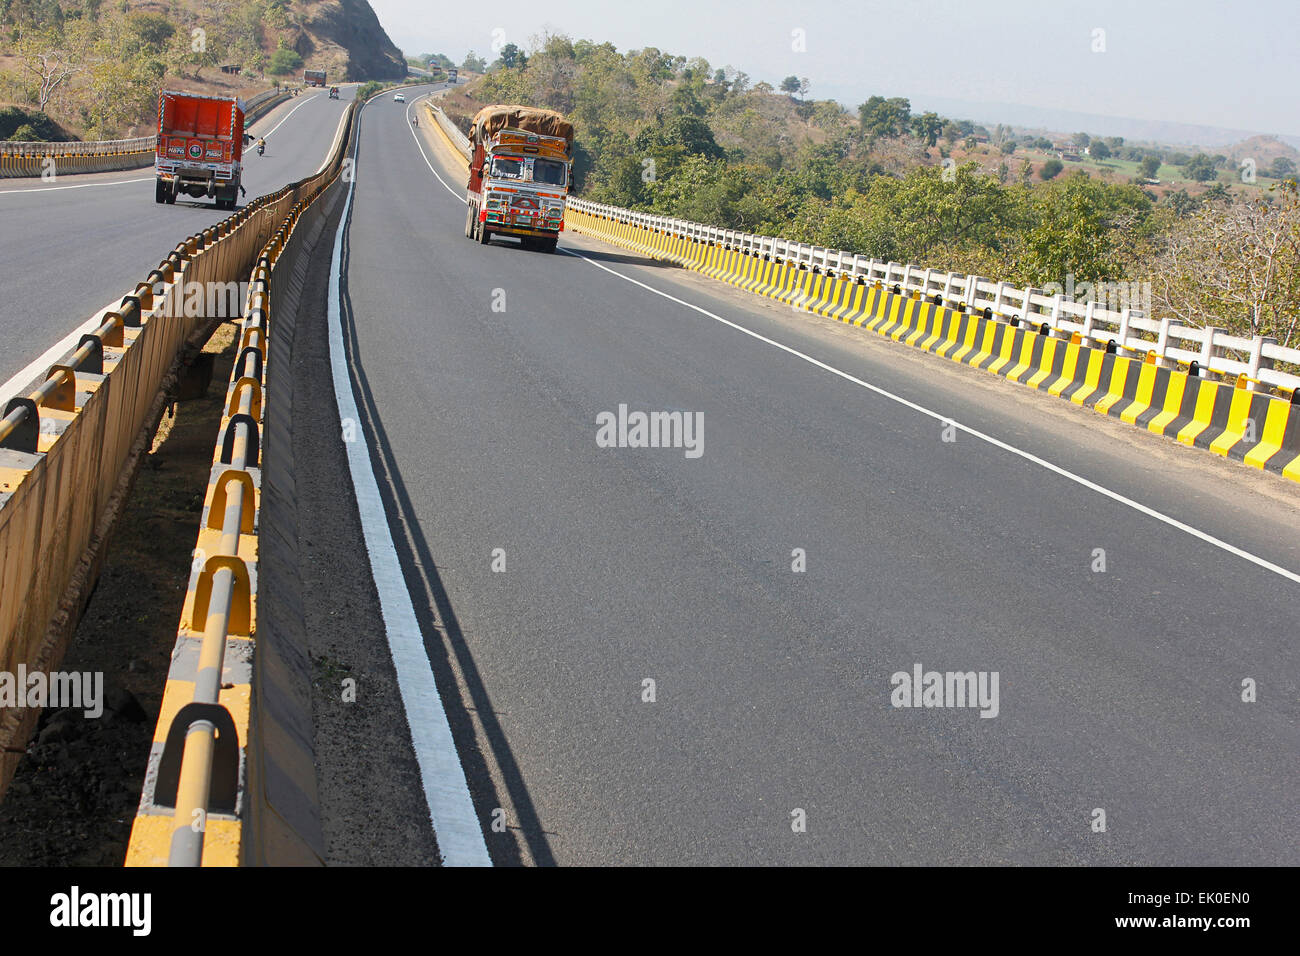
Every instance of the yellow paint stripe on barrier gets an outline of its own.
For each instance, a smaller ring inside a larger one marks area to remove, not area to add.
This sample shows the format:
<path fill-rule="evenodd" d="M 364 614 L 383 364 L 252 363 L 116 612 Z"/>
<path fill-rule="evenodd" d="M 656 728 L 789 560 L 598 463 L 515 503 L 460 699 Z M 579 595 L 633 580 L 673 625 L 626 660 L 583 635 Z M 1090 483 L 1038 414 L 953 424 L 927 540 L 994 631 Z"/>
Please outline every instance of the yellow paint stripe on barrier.
<path fill-rule="evenodd" d="M 1177 433 L 1176 440 L 1188 446 L 1193 445 L 1196 438 L 1209 427 L 1219 388 L 1222 387 L 1222 383 L 1202 381 L 1198 393 L 1192 420 Z"/>
<path fill-rule="evenodd" d="M 1158 375 L 1158 368 L 1154 363 L 1144 362 L 1140 367 L 1139 376 L 1134 400 L 1122 410 L 1119 417 L 1123 421 L 1129 424 L 1135 424 L 1138 417 L 1150 408 L 1153 394 Z"/>
<path fill-rule="evenodd" d="M 967 325 L 965 337 L 959 348 L 949 356 L 950 360 L 956 362 L 962 362 L 969 353 L 973 350 L 981 328 L 986 321 L 982 318 L 977 318 L 973 315 Z"/>
<path fill-rule="evenodd" d="M 137 815 L 133 822 L 128 849 L 124 865 L 128 867 L 167 867 L 172 835 L 176 823 L 171 815 Z M 241 852 L 242 821 L 210 814 L 205 821 L 203 853 L 200 864 L 205 867 L 233 867 L 239 865 Z"/>
<path fill-rule="evenodd" d="M 1022 340 L 1020 354 L 1016 364 L 1006 375 L 1008 380 L 1018 383 L 1021 377 L 1032 367 L 1034 347 L 1038 339 L 1043 337 L 1027 331 Z"/>
<path fill-rule="evenodd" d="M 1176 371 L 1171 373 L 1167 387 L 1162 411 L 1152 418 L 1146 428 L 1157 435 L 1164 435 L 1166 427 L 1178 417 L 1189 376 L 1186 372 Z"/>
<path fill-rule="evenodd" d="M 1067 346 L 1062 365 L 1062 374 L 1047 388 L 1048 394 L 1059 397 L 1067 386 L 1075 381 L 1078 359 L 1084 348 L 1080 343 L 1071 341 Z"/>
<path fill-rule="evenodd" d="M 917 300 L 918 303 L 914 313 L 914 324 L 909 333 L 902 339 L 908 346 L 915 346 L 925 334 L 932 320 L 936 308 L 928 300 Z"/>
<path fill-rule="evenodd" d="M 1039 389 L 1051 374 L 1056 352 L 1062 344 L 1062 340 L 1047 336 L 1039 359 L 1038 370 L 1024 383 L 1030 388 Z"/>
<path fill-rule="evenodd" d="M 1004 330 L 998 355 L 986 370 L 993 374 L 997 374 L 1011 362 L 1015 346 L 1016 328 L 1008 327 Z"/>
<path fill-rule="evenodd" d="M 1214 439 L 1209 446 L 1209 450 L 1225 458 L 1233 446 L 1243 439 L 1254 395 L 1244 387 L 1236 387 L 1233 392 L 1225 431 Z"/>
<path fill-rule="evenodd" d="M 1094 410 L 1103 414 L 1107 413 L 1111 407 L 1123 399 L 1123 393 L 1133 360 L 1128 358 L 1118 357 L 1113 361 L 1111 374 L 1105 395 L 1095 403 Z"/>
<path fill-rule="evenodd" d="M 1277 398 L 1269 402 L 1262 434 L 1260 442 L 1242 458 L 1246 464 L 1256 468 L 1263 469 L 1269 460 L 1281 451 L 1283 441 L 1290 414 L 1294 406 L 1289 402 Z"/>
<path fill-rule="evenodd" d="M 1104 352 L 1090 348 L 1082 386 L 1071 395 L 1069 399 L 1072 403 L 1082 406 L 1091 395 L 1098 389 L 1100 378 L 1104 365 Z"/>

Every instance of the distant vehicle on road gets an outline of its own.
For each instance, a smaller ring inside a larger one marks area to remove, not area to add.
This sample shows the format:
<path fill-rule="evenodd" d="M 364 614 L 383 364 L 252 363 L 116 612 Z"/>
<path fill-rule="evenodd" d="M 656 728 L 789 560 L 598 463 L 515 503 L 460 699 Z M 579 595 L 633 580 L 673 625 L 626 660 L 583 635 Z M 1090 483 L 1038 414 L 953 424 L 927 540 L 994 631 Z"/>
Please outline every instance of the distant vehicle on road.
<path fill-rule="evenodd" d="M 304 85 L 310 87 L 325 87 L 327 74 L 326 71 L 308 70 L 304 72 Z"/>
<path fill-rule="evenodd" d="M 159 95 L 158 128 L 155 162 L 157 203 L 173 204 L 180 193 L 194 197 L 214 197 L 218 208 L 233 210 L 239 195 L 244 141 L 244 112 L 237 99 L 229 97 L 207 96 L 182 92 L 164 91 Z"/>
<path fill-rule="evenodd" d="M 329 96 L 330 99 L 339 99 L 339 88 L 336 86 L 330 87 Z"/>
<path fill-rule="evenodd" d="M 474 118 L 470 136 L 471 153 L 467 191 L 466 236 L 488 245 L 493 234 L 519 236 L 524 248 L 554 253 L 563 222 L 572 171 L 573 126 L 558 112 L 521 106 L 484 106 Z"/>
<path fill-rule="evenodd" d="M 455 68 L 449 68 L 447 71 L 447 78 L 449 83 L 454 84 L 458 81 L 458 70 Z"/>
<path fill-rule="evenodd" d="M 405 102 L 405 97 L 403 93 L 399 92 L 394 95 L 394 102 Z"/>

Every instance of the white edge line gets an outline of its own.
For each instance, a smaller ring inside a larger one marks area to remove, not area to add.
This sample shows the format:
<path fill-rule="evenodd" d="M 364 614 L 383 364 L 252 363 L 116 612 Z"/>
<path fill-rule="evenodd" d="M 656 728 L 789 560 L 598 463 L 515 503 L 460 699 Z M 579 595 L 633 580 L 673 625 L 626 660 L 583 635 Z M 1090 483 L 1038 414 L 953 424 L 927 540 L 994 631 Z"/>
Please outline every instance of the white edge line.
<path fill-rule="evenodd" d="M 435 834 L 445 866 L 492 866 L 435 678 L 387 522 L 385 507 L 364 441 L 344 443 L 356 500 L 387 637 Z M 328 305 L 329 344 L 334 390 L 341 420 L 361 421 L 351 383 L 342 332 L 340 294 L 342 249 L 356 185 L 354 174 L 335 239 L 331 263 Z M 357 143 L 353 144 L 354 163 Z"/>
<path fill-rule="evenodd" d="M 1296 583 L 1300 584 L 1300 575 L 1109 489 L 1042 458 L 863 380 L 790 347 L 728 320 L 716 314 L 608 267 L 573 249 L 559 248 L 559 252 L 579 258 L 610 274 L 703 315 L 883 397 L 946 424 L 950 423 L 959 430 L 1061 476 L 1103 496 Z M 464 204 L 465 199 L 457 194 L 434 169 L 417 137 L 416 141 L 427 165 L 442 184 Z"/>
<path fill-rule="evenodd" d="M 81 336 L 95 330 L 103 320 L 103 316 L 107 311 L 115 311 L 120 302 L 120 298 L 101 309 L 23 369 L 13 376 L 0 387 L 0 403 L 6 403 L 29 385 L 34 383 L 48 368 L 74 348 Z"/>
<path fill-rule="evenodd" d="M 456 190 L 445 181 L 437 171 L 430 160 L 419 137 L 416 133 L 416 128 L 410 125 L 410 109 L 419 101 L 430 97 L 434 94 L 429 93 L 412 102 L 406 112 L 408 121 L 407 125 L 426 164 L 435 177 L 461 204 L 466 204 L 467 200 L 463 193 Z"/>
<path fill-rule="evenodd" d="M 12 194 L 35 193 L 96 187 L 104 187 L 152 181 L 153 176 L 132 179 L 106 182 L 95 182 L 61 186 L 52 186 L 17 189 L 0 189 L 0 196 Z M 278 130 L 295 112 L 309 101 L 319 96 L 318 92 L 309 97 L 289 111 L 273 129 L 263 135 L 268 136 Z"/>
<path fill-rule="evenodd" d="M 39 357 L 0 386 L 0 403 L 5 403 L 33 382 L 61 357 L 71 350 L 80 337 L 98 327 L 106 312 L 115 310 L 120 302 L 120 298 L 102 308 Z M 0 195 L 10 192 L 42 192 L 60 189 L 77 189 L 92 186 L 107 186 L 128 183 L 152 181 L 151 177 L 107 183 L 90 183 L 68 186 L 0 191 Z M 324 170 L 341 134 L 346 112 L 339 122 L 339 127 L 318 173 Z M 311 95 L 287 114 L 275 128 L 279 128 L 294 112 L 308 101 L 317 97 L 319 93 Z"/>
<path fill-rule="evenodd" d="M 959 430 L 1002 450 L 1015 455 L 1103 496 L 1300 585 L 1300 575 L 1107 488 L 1040 457 L 886 390 L 700 307 L 610 268 L 571 248 L 557 250 L 576 257 L 608 273 L 756 339 L 887 399 Z"/>
<path fill-rule="evenodd" d="M 51 186 L 20 189 L 10 189 L 0 190 L 0 196 L 15 194 L 32 193 L 99 187 L 103 187 L 151 181 L 154 177 L 150 176 L 126 180 L 106 182 L 95 182 L 61 186 Z"/>

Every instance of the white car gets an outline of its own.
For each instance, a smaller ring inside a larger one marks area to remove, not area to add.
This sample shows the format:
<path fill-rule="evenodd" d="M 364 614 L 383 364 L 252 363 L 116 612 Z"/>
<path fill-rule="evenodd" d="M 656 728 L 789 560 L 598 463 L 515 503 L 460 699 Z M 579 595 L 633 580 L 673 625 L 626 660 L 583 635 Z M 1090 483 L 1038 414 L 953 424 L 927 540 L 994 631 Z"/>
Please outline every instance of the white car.
<path fill-rule="evenodd" d="M 405 97 L 403 93 L 399 92 L 394 95 L 394 102 L 405 102 Z"/>

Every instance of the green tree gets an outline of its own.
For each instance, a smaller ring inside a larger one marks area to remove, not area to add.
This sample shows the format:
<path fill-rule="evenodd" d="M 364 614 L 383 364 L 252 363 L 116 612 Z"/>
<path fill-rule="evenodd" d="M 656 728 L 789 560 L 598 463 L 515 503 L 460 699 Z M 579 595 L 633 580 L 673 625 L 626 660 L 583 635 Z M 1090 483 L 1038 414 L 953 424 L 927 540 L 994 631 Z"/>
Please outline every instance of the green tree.
<path fill-rule="evenodd" d="M 859 106 L 860 126 L 873 138 L 895 138 L 901 136 L 907 130 L 910 118 L 910 102 L 904 98 L 886 98 L 879 96 L 873 96 Z"/>
<path fill-rule="evenodd" d="M 302 57 L 295 51 L 282 46 L 274 51 L 270 59 L 269 72 L 274 75 L 280 76 L 292 73 L 301 67 L 303 63 Z"/>
<path fill-rule="evenodd" d="M 938 136 L 942 129 L 943 121 L 938 115 L 932 112 L 927 112 L 911 119 L 910 123 L 913 133 L 924 143 L 927 148 L 936 145 Z"/>
<path fill-rule="evenodd" d="M 523 51 L 518 48 L 516 44 L 512 43 L 507 43 L 500 52 L 500 62 L 506 69 L 522 68 L 527 65 L 527 58 Z"/>
<path fill-rule="evenodd" d="M 1197 182 L 1205 182 L 1217 177 L 1217 171 L 1212 159 L 1204 153 L 1198 153 L 1187 161 L 1181 168 L 1186 177 Z"/>
<path fill-rule="evenodd" d="M 1112 154 L 1109 146 L 1104 140 L 1098 139 L 1094 139 L 1090 146 L 1090 154 L 1094 159 L 1103 160 L 1110 158 Z"/>
<path fill-rule="evenodd" d="M 1039 171 L 1039 175 L 1043 181 L 1048 181 L 1060 174 L 1064 167 L 1062 162 L 1058 159 L 1052 158 L 1043 163 Z"/>
<path fill-rule="evenodd" d="M 1269 168 L 1267 175 L 1274 178 L 1281 179 L 1294 178 L 1297 172 L 1297 167 L 1295 162 L 1288 157 L 1280 156 L 1274 159 Z"/>
<path fill-rule="evenodd" d="M 1155 155 L 1145 155 L 1139 165 L 1139 176 L 1144 179 L 1155 179 L 1162 164 L 1160 158 Z"/>
<path fill-rule="evenodd" d="M 793 95 L 798 92 L 800 83 L 799 77 L 791 75 L 786 77 L 781 81 L 780 88 L 783 92 Z"/>

